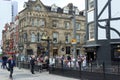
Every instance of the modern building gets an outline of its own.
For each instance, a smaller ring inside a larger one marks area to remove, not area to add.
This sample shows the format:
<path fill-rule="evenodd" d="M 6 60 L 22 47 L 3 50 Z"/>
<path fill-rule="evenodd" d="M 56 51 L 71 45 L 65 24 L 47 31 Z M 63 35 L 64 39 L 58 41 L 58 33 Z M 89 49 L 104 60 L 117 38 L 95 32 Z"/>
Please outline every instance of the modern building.
<path fill-rule="evenodd" d="M 10 2 L 12 3 L 12 22 L 16 21 L 15 20 L 15 18 L 18 13 L 18 2 L 14 1 Z"/>
<path fill-rule="evenodd" d="M 29 55 L 33 54 L 37 55 L 42 54 L 48 54 L 49 50 L 50 52 L 50 56 L 58 56 L 62 55 L 73 54 L 73 45 L 71 41 L 71 40 L 74 41 L 73 38 L 74 32 L 73 34 L 74 25 L 75 23 L 76 34 L 76 38 L 75 40 L 77 44 L 76 45 L 76 52 L 78 56 L 80 53 L 84 53 L 82 46 L 84 44 L 85 30 L 85 17 L 82 12 L 79 11 L 78 8 L 75 8 L 72 3 L 69 4 L 63 8 L 61 8 L 54 4 L 50 6 L 47 6 L 43 4 L 40 0 L 28 0 L 28 2 L 25 2 L 24 6 L 25 8 L 21 11 L 20 11 L 18 15 L 19 17 L 19 29 L 18 27 L 19 37 L 18 46 L 20 46 L 22 45 L 24 49 L 23 49 L 21 53 L 22 53 L 25 55 Z M 47 39 L 47 41 L 43 40 L 43 36 L 45 40 L 46 37 Z M 75 18 L 73 18 L 73 14 L 75 14 Z M 47 43 L 48 39 L 49 36 L 49 43 Z M 48 45 L 50 46 L 49 48 L 48 50 Z"/>
<path fill-rule="evenodd" d="M 87 54 L 87 59 L 88 61 L 93 60 L 93 61 L 109 63 L 111 64 L 113 61 L 120 60 L 120 24 L 119 26 L 120 20 L 120 16 L 119 11 L 120 13 L 119 3 L 120 1 L 112 0 L 86 0 L 86 24 L 87 22 L 86 31 L 86 45 L 84 45 L 85 50 Z"/>

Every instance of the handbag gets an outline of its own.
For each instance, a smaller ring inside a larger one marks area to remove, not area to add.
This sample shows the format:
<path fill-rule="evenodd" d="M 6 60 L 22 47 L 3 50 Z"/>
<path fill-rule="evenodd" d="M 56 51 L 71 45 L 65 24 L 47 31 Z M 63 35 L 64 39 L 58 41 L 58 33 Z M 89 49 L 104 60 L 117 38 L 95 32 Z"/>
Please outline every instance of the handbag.
<path fill-rule="evenodd" d="M 40 62 L 38 62 L 38 66 L 42 65 L 42 63 Z"/>
<path fill-rule="evenodd" d="M 10 68 L 7 67 L 7 70 L 10 71 Z"/>

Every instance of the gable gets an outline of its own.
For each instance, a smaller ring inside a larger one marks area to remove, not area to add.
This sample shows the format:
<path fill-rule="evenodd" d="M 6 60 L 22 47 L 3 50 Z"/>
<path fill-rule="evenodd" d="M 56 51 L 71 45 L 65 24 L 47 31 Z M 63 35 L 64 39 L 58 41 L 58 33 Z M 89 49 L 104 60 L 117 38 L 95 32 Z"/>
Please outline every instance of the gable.
<path fill-rule="evenodd" d="M 35 11 L 47 11 L 47 10 L 43 3 L 39 0 L 35 0 L 33 1 L 29 0 L 29 1 L 25 3 L 25 7 L 28 9 Z"/>
<path fill-rule="evenodd" d="M 47 11 L 46 7 L 45 6 L 40 0 L 36 0 L 36 1 L 33 5 L 33 10 L 38 11 Z"/>

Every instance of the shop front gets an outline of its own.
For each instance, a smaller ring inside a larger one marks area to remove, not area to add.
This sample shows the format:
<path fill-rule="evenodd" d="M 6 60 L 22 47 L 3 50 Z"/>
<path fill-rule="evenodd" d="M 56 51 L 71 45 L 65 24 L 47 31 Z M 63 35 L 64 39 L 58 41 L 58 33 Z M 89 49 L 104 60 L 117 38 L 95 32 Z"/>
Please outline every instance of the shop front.
<path fill-rule="evenodd" d="M 112 61 L 120 61 L 120 43 L 111 43 L 111 53 L 112 57 L 111 55 Z"/>
<path fill-rule="evenodd" d="M 98 45 L 85 45 L 83 46 L 85 50 L 86 58 L 88 63 L 91 62 L 98 60 L 97 59 L 97 51 L 100 45 L 96 44 Z"/>

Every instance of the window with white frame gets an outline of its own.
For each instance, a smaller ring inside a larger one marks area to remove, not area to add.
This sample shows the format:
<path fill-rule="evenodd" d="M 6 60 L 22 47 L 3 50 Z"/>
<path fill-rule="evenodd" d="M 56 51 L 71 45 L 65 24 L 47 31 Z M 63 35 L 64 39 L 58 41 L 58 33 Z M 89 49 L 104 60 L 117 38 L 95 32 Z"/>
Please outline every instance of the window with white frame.
<path fill-rule="evenodd" d="M 39 19 L 37 19 L 37 28 L 39 25 Z"/>
<path fill-rule="evenodd" d="M 37 26 L 37 19 L 34 19 L 34 25 Z"/>
<path fill-rule="evenodd" d="M 94 27 L 94 23 L 90 23 L 92 24 L 89 24 L 89 40 L 95 40 L 95 32 Z"/>
<path fill-rule="evenodd" d="M 80 43 L 80 35 L 78 33 L 76 36 L 77 43 Z"/>
<path fill-rule="evenodd" d="M 45 25 L 45 20 L 44 19 L 40 19 L 39 22 L 40 26 L 44 27 Z"/>
<path fill-rule="evenodd" d="M 35 42 L 36 41 L 36 37 L 34 33 L 32 31 L 31 38 L 31 42 Z"/>
<path fill-rule="evenodd" d="M 88 0 L 88 9 L 94 8 L 94 0 Z"/>
<path fill-rule="evenodd" d="M 38 31 L 37 36 L 37 42 L 40 42 L 41 40 L 41 35 Z"/>
<path fill-rule="evenodd" d="M 65 27 L 66 29 L 70 29 L 70 23 L 66 21 L 65 22 Z"/>
<path fill-rule="evenodd" d="M 55 32 L 53 34 L 53 43 L 57 43 L 58 41 L 58 34 L 59 33 Z"/>
<path fill-rule="evenodd" d="M 24 33 L 23 35 L 24 41 L 27 41 L 27 33 Z"/>
<path fill-rule="evenodd" d="M 64 13 L 69 13 L 69 7 L 64 7 L 63 12 Z"/>
<path fill-rule="evenodd" d="M 54 3 L 51 7 L 51 11 L 57 12 L 57 8 L 58 8 Z"/>
<path fill-rule="evenodd" d="M 79 12 L 78 7 L 75 11 L 75 14 L 78 15 L 79 15 Z"/>
<path fill-rule="evenodd" d="M 65 41 L 66 43 L 70 43 L 70 34 L 66 34 L 65 37 Z"/>
<path fill-rule="evenodd" d="M 32 26 L 34 26 L 34 19 L 31 19 Z"/>
<path fill-rule="evenodd" d="M 39 11 L 41 10 L 41 7 L 38 5 L 34 7 L 34 10 Z"/>
<path fill-rule="evenodd" d="M 76 30 L 80 30 L 80 23 L 76 23 Z"/>

